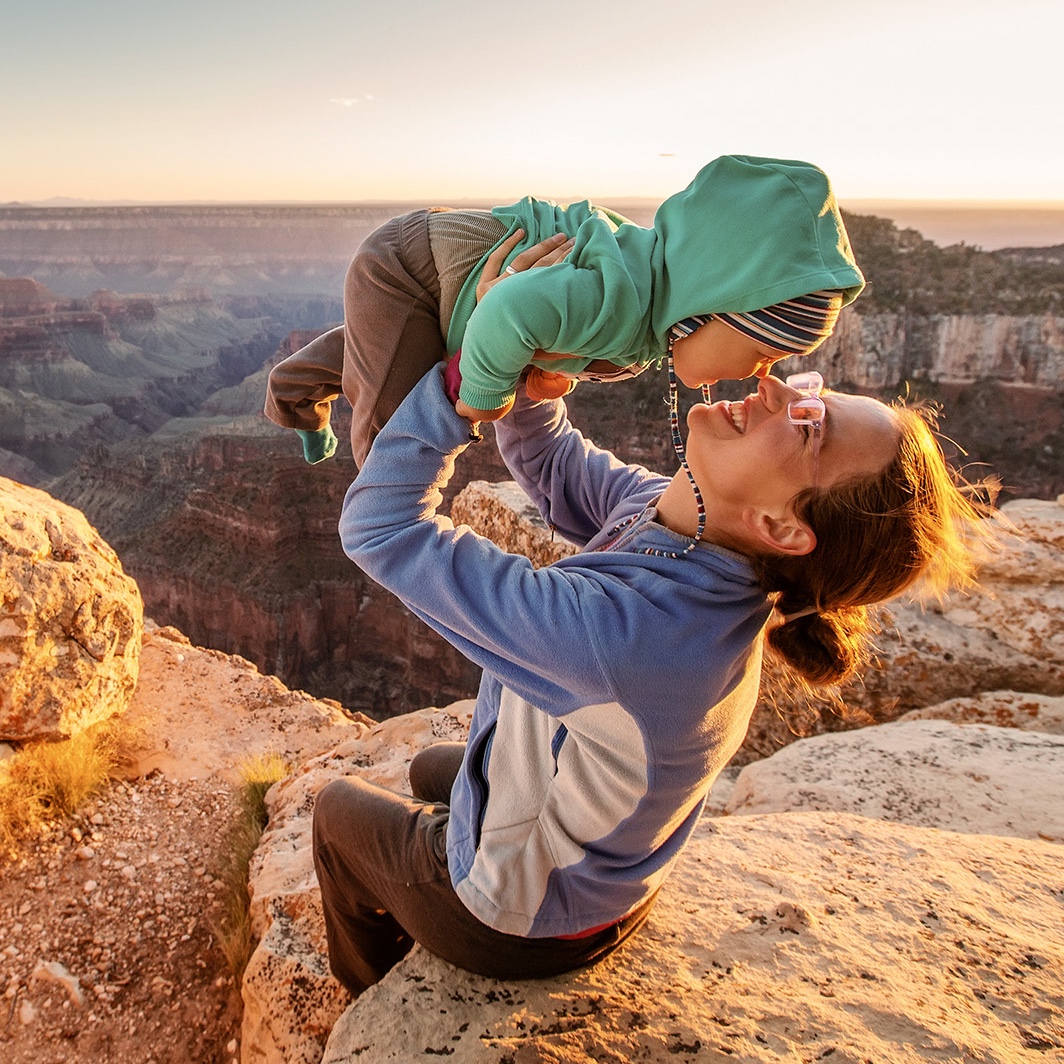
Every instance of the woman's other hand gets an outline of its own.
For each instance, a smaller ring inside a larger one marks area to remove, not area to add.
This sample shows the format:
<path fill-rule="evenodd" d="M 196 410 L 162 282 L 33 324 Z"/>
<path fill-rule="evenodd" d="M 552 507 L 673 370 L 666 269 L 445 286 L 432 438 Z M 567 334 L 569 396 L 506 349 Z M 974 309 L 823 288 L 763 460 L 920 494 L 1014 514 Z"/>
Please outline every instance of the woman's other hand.
<path fill-rule="evenodd" d="M 550 266 L 563 260 L 574 245 L 574 240 L 562 234 L 556 234 L 543 240 L 522 252 L 503 270 L 502 264 L 524 236 L 524 231 L 519 229 L 488 256 L 476 289 L 476 296 L 478 301 L 495 285 L 513 275 L 534 267 Z"/>
<path fill-rule="evenodd" d="M 532 366 L 528 371 L 525 381 L 525 392 L 531 400 L 543 400 L 560 398 L 566 395 L 575 387 L 576 381 L 562 374 L 545 370 Z"/>

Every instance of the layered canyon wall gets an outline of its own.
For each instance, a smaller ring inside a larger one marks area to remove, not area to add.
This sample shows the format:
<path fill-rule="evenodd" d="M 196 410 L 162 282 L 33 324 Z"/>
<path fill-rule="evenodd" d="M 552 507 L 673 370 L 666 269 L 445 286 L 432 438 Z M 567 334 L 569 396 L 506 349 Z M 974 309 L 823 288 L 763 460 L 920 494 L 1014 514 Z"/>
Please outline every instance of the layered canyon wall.
<path fill-rule="evenodd" d="M 834 334 L 811 358 L 828 381 L 845 382 L 859 389 L 889 389 L 911 379 L 950 385 L 969 384 L 985 378 L 1006 385 L 1020 385 L 1051 390 L 1064 389 L 1064 317 L 1056 314 L 1020 315 L 989 314 L 917 315 L 902 313 L 862 313 L 855 306 L 844 310 Z"/>
<path fill-rule="evenodd" d="M 306 467 L 294 435 L 267 422 L 260 411 L 268 366 L 339 318 L 343 274 L 354 248 L 369 231 L 408 204 L 319 207 L 0 209 L 0 302 L 7 310 L 0 328 L 0 474 L 41 486 L 83 510 L 118 551 L 143 590 L 148 616 L 186 631 L 195 643 L 241 654 L 294 685 L 376 715 L 462 697 L 474 689 L 474 670 L 341 555 L 335 529 L 341 501 L 355 470 L 344 445 L 334 460 Z M 1064 330 L 1061 249 L 984 253 L 968 248 L 941 249 L 880 219 L 848 217 L 851 237 L 870 284 L 812 361 L 830 383 L 891 398 L 904 391 L 943 405 L 943 430 L 973 479 L 994 472 L 1004 481 L 1004 497 L 1051 498 L 1064 491 Z M 676 466 L 665 419 L 666 374 L 652 371 L 620 388 L 583 384 L 567 399 L 572 418 L 591 436 L 626 459 L 668 471 Z M 490 441 L 464 454 L 454 484 L 508 478 Z M 713 389 L 718 398 L 746 394 L 748 383 L 728 383 Z M 653 214 L 616 205 L 644 225 Z M 337 405 L 337 435 L 345 440 L 344 413 Z"/>

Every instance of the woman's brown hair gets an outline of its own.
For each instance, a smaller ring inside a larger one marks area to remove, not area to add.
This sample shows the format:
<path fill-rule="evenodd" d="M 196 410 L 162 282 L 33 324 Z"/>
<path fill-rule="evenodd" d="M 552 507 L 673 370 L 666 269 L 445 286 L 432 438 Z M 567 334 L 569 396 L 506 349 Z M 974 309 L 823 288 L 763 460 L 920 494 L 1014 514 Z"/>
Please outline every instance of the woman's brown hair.
<path fill-rule="evenodd" d="M 977 543 L 992 539 L 986 519 L 992 507 L 979 500 L 979 492 L 993 500 L 993 485 L 970 486 L 951 472 L 934 432 L 935 414 L 929 407 L 897 404 L 893 409 L 899 431 L 898 448 L 893 460 L 877 475 L 854 478 L 820 490 L 809 488 L 796 498 L 796 511 L 818 537 L 815 550 L 804 556 L 762 556 L 754 561 L 761 584 L 767 591 L 777 593 L 776 608 L 787 619 L 770 630 L 767 643 L 809 684 L 836 685 L 853 674 L 866 657 L 872 625 L 868 607 L 903 592 L 919 582 L 923 591 L 940 597 L 950 587 L 971 587 L 975 577 Z"/>

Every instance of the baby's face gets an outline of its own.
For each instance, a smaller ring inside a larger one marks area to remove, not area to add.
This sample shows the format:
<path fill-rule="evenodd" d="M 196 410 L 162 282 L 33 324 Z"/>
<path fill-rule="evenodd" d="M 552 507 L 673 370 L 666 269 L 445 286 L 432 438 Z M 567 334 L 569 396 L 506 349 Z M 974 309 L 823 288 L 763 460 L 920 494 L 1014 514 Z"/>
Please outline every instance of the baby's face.
<path fill-rule="evenodd" d="M 745 336 L 719 319 L 714 318 L 689 335 L 673 342 L 672 350 L 676 375 L 685 386 L 692 388 L 714 384 L 721 380 L 755 377 L 764 378 L 776 362 L 791 356 Z"/>

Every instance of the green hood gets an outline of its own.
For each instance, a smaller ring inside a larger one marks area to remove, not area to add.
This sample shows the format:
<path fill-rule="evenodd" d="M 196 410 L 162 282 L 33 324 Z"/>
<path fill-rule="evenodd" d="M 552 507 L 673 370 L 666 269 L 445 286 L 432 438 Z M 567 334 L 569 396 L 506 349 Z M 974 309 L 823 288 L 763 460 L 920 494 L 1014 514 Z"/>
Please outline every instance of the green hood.
<path fill-rule="evenodd" d="M 754 310 L 822 289 L 843 290 L 843 305 L 853 301 L 866 283 L 855 261 L 829 179 L 822 170 L 806 162 L 735 155 L 719 157 L 703 168 L 685 190 L 667 199 L 656 212 L 653 227 L 659 238 L 654 246 L 651 332 L 663 338 L 673 324 L 693 315 Z"/>

